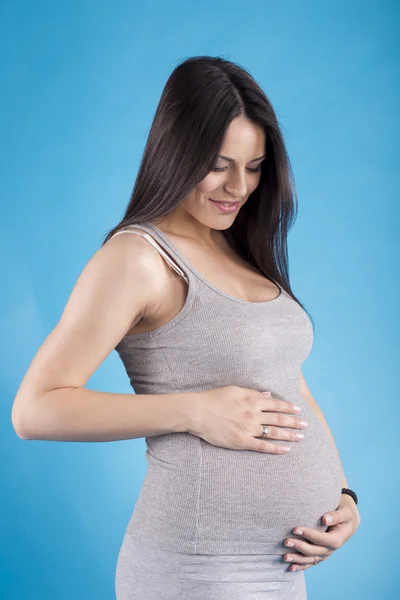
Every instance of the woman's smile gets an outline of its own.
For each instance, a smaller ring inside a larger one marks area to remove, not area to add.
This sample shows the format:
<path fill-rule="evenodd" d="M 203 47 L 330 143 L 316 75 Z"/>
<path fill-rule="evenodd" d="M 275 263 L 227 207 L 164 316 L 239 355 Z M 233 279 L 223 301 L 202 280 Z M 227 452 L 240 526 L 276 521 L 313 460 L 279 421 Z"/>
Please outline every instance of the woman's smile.
<path fill-rule="evenodd" d="M 239 203 L 240 202 L 223 202 L 215 200 L 214 200 L 210 198 L 210 200 L 216 208 L 225 213 L 231 213 L 238 209 Z"/>

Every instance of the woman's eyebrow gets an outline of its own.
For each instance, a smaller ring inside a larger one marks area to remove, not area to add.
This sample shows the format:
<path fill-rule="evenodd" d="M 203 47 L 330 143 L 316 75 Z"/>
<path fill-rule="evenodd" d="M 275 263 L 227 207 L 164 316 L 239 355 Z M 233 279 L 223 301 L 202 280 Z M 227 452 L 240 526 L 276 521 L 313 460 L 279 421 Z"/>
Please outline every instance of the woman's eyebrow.
<path fill-rule="evenodd" d="M 235 160 L 233 158 L 222 155 L 218 155 L 218 157 L 229 161 L 231 162 L 235 162 Z M 264 155 L 257 158 L 251 160 L 250 163 L 258 161 L 266 157 L 266 154 L 264 154 Z"/>

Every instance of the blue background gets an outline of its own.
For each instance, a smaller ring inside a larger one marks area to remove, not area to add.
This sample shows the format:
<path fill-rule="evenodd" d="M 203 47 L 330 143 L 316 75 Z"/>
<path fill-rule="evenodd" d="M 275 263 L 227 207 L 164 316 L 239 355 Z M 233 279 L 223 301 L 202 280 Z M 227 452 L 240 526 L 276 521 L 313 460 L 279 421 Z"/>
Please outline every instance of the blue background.
<path fill-rule="evenodd" d="M 20 440 L 11 426 L 11 407 L 19 385 L 38 348 L 56 324 L 81 270 L 101 244 L 103 234 L 120 220 L 128 201 L 150 125 L 165 82 L 179 61 L 196 54 L 220 55 L 249 69 L 270 98 L 282 126 L 299 193 L 299 215 L 289 237 L 291 282 L 294 290 L 315 319 L 316 335 L 313 350 L 302 368 L 312 393 L 324 412 L 338 446 L 348 483 L 358 494 L 362 522 L 356 534 L 324 563 L 306 571 L 309 600 L 398 598 L 398 466 L 395 461 L 398 437 L 398 394 L 395 384 L 399 337 L 398 300 L 399 158 L 399 55 L 397 43 L 399 4 L 387 1 L 258 1 L 153 2 L 148 5 L 124 1 L 29 2 L 2 0 L 0 12 L 1 118 L 1 248 L 2 284 L 0 320 L 1 399 L 0 406 L 1 495 L 0 596 L 12 600 L 108 600 L 114 597 L 114 575 L 118 552 L 146 470 L 144 439 L 105 443 L 63 443 Z M 89 389 L 127 394 L 132 390 L 116 351 L 112 353 L 87 383 Z"/>

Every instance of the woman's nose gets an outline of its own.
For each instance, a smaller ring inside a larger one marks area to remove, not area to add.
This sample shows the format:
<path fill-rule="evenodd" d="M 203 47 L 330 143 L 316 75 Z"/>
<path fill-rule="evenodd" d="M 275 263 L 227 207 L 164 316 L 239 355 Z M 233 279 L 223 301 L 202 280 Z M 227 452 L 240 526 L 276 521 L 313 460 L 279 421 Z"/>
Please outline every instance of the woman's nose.
<path fill-rule="evenodd" d="M 247 195 L 247 183 L 245 174 L 236 174 L 231 176 L 225 185 L 226 191 L 233 195 L 237 199 L 239 200 Z"/>

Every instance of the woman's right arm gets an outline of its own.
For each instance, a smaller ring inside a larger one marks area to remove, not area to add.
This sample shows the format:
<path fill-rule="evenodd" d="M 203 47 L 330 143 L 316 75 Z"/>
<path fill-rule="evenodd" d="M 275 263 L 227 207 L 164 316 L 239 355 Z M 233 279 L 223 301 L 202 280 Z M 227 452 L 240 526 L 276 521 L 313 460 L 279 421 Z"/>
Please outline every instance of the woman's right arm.
<path fill-rule="evenodd" d="M 91 390 L 84 387 L 91 376 L 129 330 L 162 298 L 167 276 L 163 260 L 154 248 L 140 237 L 126 234 L 113 237 L 97 251 L 85 266 L 74 287 L 59 321 L 38 350 L 21 383 L 13 404 L 11 418 L 16 433 L 23 439 L 65 441 L 114 441 L 188 430 L 191 400 L 197 397 L 196 393 L 161 394 L 147 395 L 110 393 Z"/>

